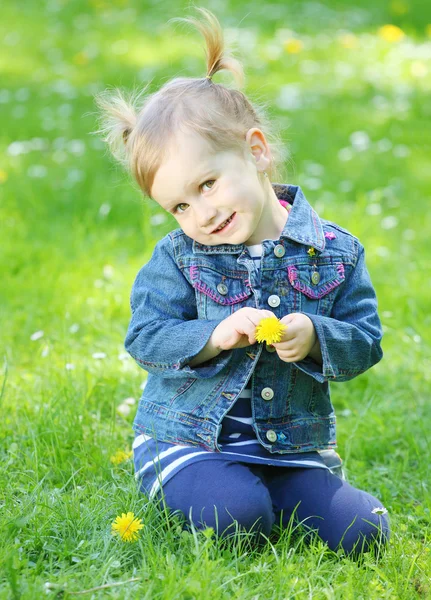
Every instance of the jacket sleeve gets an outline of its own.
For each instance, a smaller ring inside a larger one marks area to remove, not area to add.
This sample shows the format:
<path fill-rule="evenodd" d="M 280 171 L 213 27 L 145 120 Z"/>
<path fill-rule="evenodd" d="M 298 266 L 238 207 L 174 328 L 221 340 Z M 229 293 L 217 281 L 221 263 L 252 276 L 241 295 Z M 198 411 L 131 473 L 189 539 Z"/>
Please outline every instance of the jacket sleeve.
<path fill-rule="evenodd" d="M 363 246 L 358 242 L 359 246 L 358 256 L 356 265 L 344 282 L 343 290 L 337 298 L 332 309 L 331 317 L 305 313 L 312 321 L 320 343 L 323 362 L 321 366 L 309 357 L 295 363 L 298 368 L 314 377 L 318 382 L 324 382 L 329 380 L 338 382 L 352 379 L 365 371 L 380 361 L 383 355 L 380 343 L 383 335 L 381 324 L 377 310 L 377 299 L 365 262 L 365 255 Z"/>
<path fill-rule="evenodd" d="M 195 292 L 175 262 L 172 241 L 168 234 L 156 244 L 152 257 L 140 270 L 133 285 L 130 299 L 132 315 L 125 340 L 125 348 L 140 366 L 148 372 L 164 377 L 183 377 L 210 378 L 220 372 L 231 361 L 233 350 L 222 351 L 219 355 L 192 368 L 187 363 L 204 348 L 214 330 L 223 319 L 213 320 L 198 319 Z"/>

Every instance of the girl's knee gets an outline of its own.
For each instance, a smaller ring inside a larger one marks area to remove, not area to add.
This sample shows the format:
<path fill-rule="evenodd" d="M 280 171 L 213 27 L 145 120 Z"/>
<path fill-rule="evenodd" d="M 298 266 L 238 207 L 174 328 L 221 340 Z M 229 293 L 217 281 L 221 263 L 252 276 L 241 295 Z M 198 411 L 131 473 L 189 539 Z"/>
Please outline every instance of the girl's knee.
<path fill-rule="evenodd" d="M 190 494 L 185 494 L 185 487 L 181 486 L 181 495 L 178 494 L 178 480 L 177 485 L 168 483 L 165 489 L 165 497 L 168 507 L 174 510 L 180 510 L 187 519 L 186 527 L 192 523 L 198 530 L 211 526 L 219 537 L 227 537 L 233 534 L 238 530 L 253 533 L 261 540 L 261 533 L 268 537 L 275 521 L 271 497 L 268 490 L 261 480 L 245 467 L 236 463 L 222 463 L 214 468 L 213 475 L 218 481 L 206 486 L 203 479 L 200 486 L 195 485 L 193 491 L 190 487 Z"/>
<path fill-rule="evenodd" d="M 343 534 L 337 548 L 341 548 L 349 555 L 353 557 L 358 556 L 373 549 L 382 549 L 387 546 L 390 536 L 390 524 L 386 509 L 374 498 L 367 494 L 374 504 L 374 508 L 370 510 L 369 504 L 366 511 L 358 512 L 351 526 Z"/>
<path fill-rule="evenodd" d="M 228 499 L 224 498 L 215 499 L 212 505 L 207 505 L 199 511 L 195 511 L 193 521 L 202 527 L 209 526 L 213 527 L 217 535 L 224 537 L 230 536 L 238 530 L 254 533 L 260 538 L 260 534 L 269 535 L 275 520 L 269 490 L 259 481 L 256 485 L 241 489 L 232 490 Z"/>
<path fill-rule="evenodd" d="M 193 523 L 198 528 L 212 527 L 218 536 L 225 538 L 229 537 L 238 531 L 243 532 L 248 532 L 260 538 L 262 534 L 269 536 L 275 520 L 271 505 L 267 501 L 264 494 L 254 495 L 243 495 L 228 503 L 214 503 L 213 505 L 203 507 L 199 510 L 197 506 L 192 506 L 188 517 L 188 521 Z"/>

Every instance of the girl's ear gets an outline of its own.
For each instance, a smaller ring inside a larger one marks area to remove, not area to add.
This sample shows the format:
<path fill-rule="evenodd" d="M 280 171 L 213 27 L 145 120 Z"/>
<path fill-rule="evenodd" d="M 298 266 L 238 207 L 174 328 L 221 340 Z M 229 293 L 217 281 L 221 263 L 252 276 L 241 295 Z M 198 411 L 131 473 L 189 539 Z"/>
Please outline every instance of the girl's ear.
<path fill-rule="evenodd" d="M 255 159 L 258 171 L 264 171 L 271 165 L 271 154 L 265 137 L 262 131 L 257 128 L 251 128 L 246 135 L 246 143 L 249 147 Z"/>

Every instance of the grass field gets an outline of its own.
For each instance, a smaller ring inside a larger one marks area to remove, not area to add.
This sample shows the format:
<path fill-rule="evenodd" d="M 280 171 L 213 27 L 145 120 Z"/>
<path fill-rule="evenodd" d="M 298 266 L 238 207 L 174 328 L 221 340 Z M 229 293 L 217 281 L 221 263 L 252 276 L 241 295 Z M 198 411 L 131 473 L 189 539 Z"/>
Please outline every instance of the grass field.
<path fill-rule="evenodd" d="M 386 554 L 357 563 L 331 553 L 319 540 L 304 548 L 299 532 L 286 531 L 258 552 L 241 536 L 228 548 L 201 532 L 181 532 L 180 521 L 159 511 L 136 490 L 131 459 L 117 464 L 111 457 L 131 450 L 133 418 L 146 375 L 124 351 L 123 342 L 129 319 L 129 292 L 138 269 L 147 261 L 156 242 L 177 224 L 142 195 L 131 179 L 111 162 L 101 141 L 90 133 L 96 129 L 94 94 L 112 85 L 128 89 L 149 83 L 151 92 L 174 76 L 204 77 L 205 65 L 201 39 L 184 28 L 165 25 L 168 18 L 192 13 L 184 2 L 50 0 L 15 2 L 4 0 L 0 25 L 0 112 L 0 263 L 2 279 L 0 290 L 0 454 L 0 599 L 21 599 L 78 597 L 93 598 L 282 600 L 286 599 L 425 599 L 431 597 L 430 440 L 431 329 L 430 300 L 431 261 L 429 196 L 431 191 L 431 8 L 420 2 L 297 2 L 249 3 L 237 0 L 208 4 L 226 28 L 226 37 L 235 43 L 247 75 L 245 92 L 256 102 L 266 102 L 288 151 L 283 182 L 299 184 L 320 215 L 357 234 L 366 248 L 367 263 L 377 293 L 384 332 L 384 359 L 374 368 L 352 381 L 332 386 L 332 396 L 338 419 L 338 447 L 351 483 L 380 498 L 389 511 L 393 534 Z M 145 523 L 137 542 L 128 544 L 111 535 L 111 524 L 117 515 L 131 511 Z M 220 73 L 214 81 L 230 84 L 231 78 Z"/>

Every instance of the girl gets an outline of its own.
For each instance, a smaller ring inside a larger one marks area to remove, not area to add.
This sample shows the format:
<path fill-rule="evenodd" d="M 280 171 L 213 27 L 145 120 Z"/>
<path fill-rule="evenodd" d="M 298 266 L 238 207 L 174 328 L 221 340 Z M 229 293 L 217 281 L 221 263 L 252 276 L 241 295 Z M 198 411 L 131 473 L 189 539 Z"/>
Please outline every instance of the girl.
<path fill-rule="evenodd" d="M 318 217 L 298 185 L 270 183 L 276 172 L 277 143 L 269 142 L 271 132 L 262 110 L 253 106 L 243 93 L 212 81 L 216 72 L 229 69 L 242 84 L 242 66 L 224 50 L 221 27 L 212 13 L 200 7 L 201 19 L 179 19 L 196 25 L 207 45 L 207 76 L 201 79 L 175 78 L 145 100 L 138 110 L 119 91 L 102 93 L 96 100 L 102 111 L 104 137 L 117 157 L 129 166 L 142 191 L 174 216 L 180 226 L 156 244 L 152 257 L 138 272 L 131 294 L 132 315 L 125 342 L 126 349 L 149 375 L 134 422 L 134 461 L 140 489 L 151 498 L 162 499 L 171 510 L 184 513 L 187 527 L 211 527 L 224 538 L 239 528 L 265 540 L 276 520 L 286 527 L 292 517 L 300 521 L 307 532 L 315 531 L 334 550 L 341 548 L 351 556 L 370 549 L 375 540 L 389 540 L 389 523 L 379 499 L 354 487 L 331 470 L 327 455 L 337 458 L 334 411 L 330 400 L 329 381 L 346 381 L 366 371 L 382 358 L 382 332 L 375 293 L 364 261 L 364 248 L 355 236 L 333 223 Z M 256 329 L 263 318 L 276 317 L 286 326 L 281 341 L 272 344 L 256 342 Z"/>

